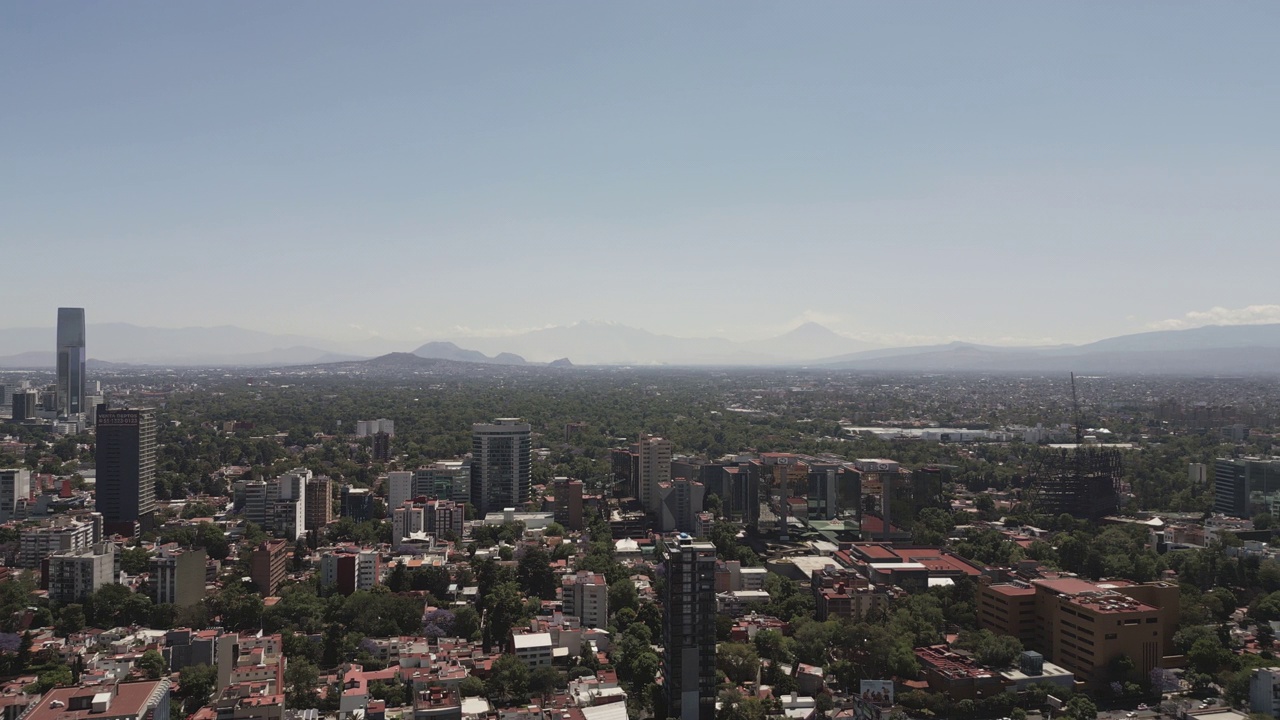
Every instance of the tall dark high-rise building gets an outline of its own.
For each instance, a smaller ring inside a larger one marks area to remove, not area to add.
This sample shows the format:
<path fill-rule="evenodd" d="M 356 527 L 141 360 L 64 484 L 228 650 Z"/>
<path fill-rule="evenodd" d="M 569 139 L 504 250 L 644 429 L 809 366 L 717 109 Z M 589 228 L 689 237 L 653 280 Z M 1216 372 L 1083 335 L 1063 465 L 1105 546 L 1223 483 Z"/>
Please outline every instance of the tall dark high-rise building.
<path fill-rule="evenodd" d="M 125 409 L 109 410 L 100 405 L 97 414 L 96 475 L 95 502 L 97 511 L 102 514 L 105 528 L 108 532 L 132 535 L 136 528 L 150 529 L 155 505 L 156 423 L 154 409 Z"/>
<path fill-rule="evenodd" d="M 391 455 L 391 435 L 386 432 L 379 431 L 373 435 L 372 448 L 372 457 L 375 462 L 389 462 Z"/>
<path fill-rule="evenodd" d="M 499 418 L 491 424 L 479 423 L 473 425 L 472 468 L 472 502 L 481 514 L 502 510 L 507 507 L 519 507 L 528 501 L 531 481 L 531 426 L 517 418 Z"/>
<path fill-rule="evenodd" d="M 1272 509 L 1280 498 L 1280 458 L 1245 457 L 1241 458 L 1218 458 L 1213 465 L 1214 502 L 1213 511 L 1232 517 L 1243 518 L 1252 518 L 1260 514 L 1275 514 Z"/>
<path fill-rule="evenodd" d="M 85 405 L 86 389 L 86 338 L 84 308 L 58 308 L 56 336 L 57 390 L 57 410 L 60 416 L 68 416 L 89 411 Z"/>
<path fill-rule="evenodd" d="M 716 606 L 715 583 L 716 552 L 713 543 L 695 541 L 686 533 L 665 542 L 666 583 L 664 597 L 664 684 L 667 700 L 667 717 L 682 720 L 712 720 L 715 715 L 716 689 Z"/>

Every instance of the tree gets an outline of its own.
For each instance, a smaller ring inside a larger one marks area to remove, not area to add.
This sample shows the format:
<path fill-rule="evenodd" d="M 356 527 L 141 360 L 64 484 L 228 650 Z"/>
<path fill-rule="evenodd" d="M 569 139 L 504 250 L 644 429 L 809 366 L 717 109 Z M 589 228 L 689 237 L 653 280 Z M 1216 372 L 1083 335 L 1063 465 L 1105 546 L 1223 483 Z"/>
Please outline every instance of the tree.
<path fill-rule="evenodd" d="M 207 702 L 216 686 L 217 680 L 217 674 L 216 669 L 209 665 L 201 664 L 183 668 L 180 674 L 180 681 L 177 695 L 183 702 L 184 712 L 190 714 Z"/>
<path fill-rule="evenodd" d="M 454 620 L 452 630 L 454 636 L 462 639 L 471 640 L 477 639 L 481 633 L 481 617 L 474 607 L 468 605 L 458 608 L 454 615 Z"/>
<path fill-rule="evenodd" d="M 518 562 L 516 576 L 521 589 L 529 596 L 535 596 L 544 600 L 554 599 L 556 594 L 556 579 L 550 564 L 550 558 L 546 550 L 539 546 L 535 546 L 527 549 Z"/>
<path fill-rule="evenodd" d="M 140 546 L 125 548 L 120 555 L 120 564 L 122 572 L 131 575 L 138 575 L 148 570 L 150 555 L 146 549 Z"/>
<path fill-rule="evenodd" d="M 167 673 L 168 668 L 164 656 L 155 649 L 145 651 L 137 662 L 136 666 L 140 670 L 150 679 L 159 679 Z"/>
<path fill-rule="evenodd" d="M 72 602 L 59 610 L 55 627 L 55 634 L 64 638 L 83 629 L 86 619 L 83 606 Z"/>
<path fill-rule="evenodd" d="M 303 659 L 298 659 L 288 664 L 285 674 L 286 696 L 286 702 L 289 708 L 298 709 L 307 709 L 315 706 L 316 700 L 316 688 L 319 682 L 319 673 L 315 665 Z"/>
<path fill-rule="evenodd" d="M 755 681 L 761 663 L 754 647 L 744 643 L 723 643 L 718 646 L 716 654 L 716 667 L 725 673 L 731 682 L 739 684 Z"/>
<path fill-rule="evenodd" d="M 459 692 L 464 697 L 477 697 L 485 694 L 485 686 L 483 681 L 472 675 L 468 675 L 459 685 Z"/>
<path fill-rule="evenodd" d="M 566 531 L 563 525 L 553 521 L 544 528 L 543 535 L 549 537 L 560 537 L 564 536 Z"/>
<path fill-rule="evenodd" d="M 614 581 L 608 585 L 608 606 L 611 613 L 616 613 L 625 608 L 629 608 L 635 611 L 639 611 L 639 598 L 637 590 L 633 581 L 628 577 Z"/>
<path fill-rule="evenodd" d="M 566 687 L 567 683 L 564 674 L 549 666 L 541 666 L 534 669 L 529 676 L 528 686 L 531 693 L 544 698 L 556 690 Z"/>
<path fill-rule="evenodd" d="M 502 644 L 509 634 L 512 627 L 527 618 L 525 599 L 517 583 L 508 582 L 497 586 L 488 600 L 487 614 L 483 628 L 483 642 L 486 648 Z"/>
<path fill-rule="evenodd" d="M 1075 695 L 1068 702 L 1065 708 L 1065 715 L 1072 720 L 1096 720 L 1097 716 L 1097 707 L 1089 698 L 1083 695 Z"/>
<path fill-rule="evenodd" d="M 522 704 L 527 702 L 530 682 L 530 671 L 522 660 L 512 654 L 503 654 L 494 662 L 488 679 L 485 684 L 486 694 L 490 699 L 502 704 Z"/>
<path fill-rule="evenodd" d="M 41 672 L 38 676 L 38 680 L 23 689 L 29 694 L 42 694 L 56 687 L 70 685 L 74 682 L 70 668 L 64 665 L 60 665 L 54 668 Z"/>

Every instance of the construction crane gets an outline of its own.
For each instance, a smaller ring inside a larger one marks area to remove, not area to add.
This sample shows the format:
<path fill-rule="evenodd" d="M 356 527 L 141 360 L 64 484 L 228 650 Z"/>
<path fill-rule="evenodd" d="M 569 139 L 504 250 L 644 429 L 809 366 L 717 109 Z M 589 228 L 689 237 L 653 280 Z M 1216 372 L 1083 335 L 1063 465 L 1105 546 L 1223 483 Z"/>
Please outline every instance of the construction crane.
<path fill-rule="evenodd" d="M 1083 446 L 1083 432 L 1081 422 L 1080 408 L 1077 395 L 1074 372 L 1070 372 L 1070 376 L 1075 428 L 1076 442 L 1077 446 Z"/>

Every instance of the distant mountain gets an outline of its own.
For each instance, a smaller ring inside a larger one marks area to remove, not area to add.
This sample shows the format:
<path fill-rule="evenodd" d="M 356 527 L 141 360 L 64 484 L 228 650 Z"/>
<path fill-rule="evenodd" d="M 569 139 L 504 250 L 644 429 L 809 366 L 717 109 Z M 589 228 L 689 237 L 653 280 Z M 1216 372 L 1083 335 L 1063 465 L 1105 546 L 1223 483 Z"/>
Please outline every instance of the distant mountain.
<path fill-rule="evenodd" d="M 526 363 L 523 357 L 509 353 L 500 353 L 494 357 L 490 357 L 476 350 L 468 350 L 461 348 L 453 342 L 440 341 L 426 343 L 414 350 L 412 354 L 424 358 L 491 364 L 516 365 L 522 365 Z"/>
<path fill-rule="evenodd" d="M 11 369 L 52 369 L 55 365 L 56 360 L 54 352 L 28 351 L 0 357 L 0 368 Z"/>
<path fill-rule="evenodd" d="M 1085 345 L 1036 348 L 995 347 L 956 343 L 950 345 L 880 350 L 831 359 L 824 367 L 864 370 L 897 370 L 911 372 L 961 372 L 982 371 L 1188 374 L 1280 374 L 1280 325 L 1216 326 L 1184 330 L 1151 332 L 1110 338 Z"/>
<path fill-rule="evenodd" d="M 871 344 L 842 336 L 816 323 L 808 323 L 777 337 L 758 341 L 708 337 L 679 337 L 659 334 L 621 324 L 584 321 L 569 325 L 540 329 L 510 336 L 454 338 L 453 343 L 488 353 L 512 352 L 536 362 L 548 362 L 565 356 L 573 358 L 577 364 L 600 365 L 642 364 L 647 365 L 775 365 L 871 348 Z"/>

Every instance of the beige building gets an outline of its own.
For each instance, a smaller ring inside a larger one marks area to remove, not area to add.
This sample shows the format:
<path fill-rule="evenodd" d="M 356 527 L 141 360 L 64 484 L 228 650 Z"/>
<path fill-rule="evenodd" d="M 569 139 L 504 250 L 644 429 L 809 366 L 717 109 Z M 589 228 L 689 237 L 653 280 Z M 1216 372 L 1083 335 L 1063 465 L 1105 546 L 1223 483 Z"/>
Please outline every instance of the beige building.
<path fill-rule="evenodd" d="M 981 626 L 992 631 L 1017 637 L 1028 647 L 1040 651 L 1048 660 L 1069 670 L 1081 680 L 1096 685 L 1109 681 L 1108 670 L 1113 658 L 1124 655 L 1134 663 L 1136 673 L 1145 676 L 1162 665 L 1165 657 L 1174 654 L 1172 639 L 1179 612 L 1179 591 L 1176 585 L 1160 583 L 1137 584 L 1122 580 L 1093 582 L 1074 577 L 1061 577 L 1021 583 L 980 585 L 977 593 L 978 617 Z"/>

